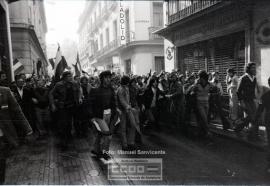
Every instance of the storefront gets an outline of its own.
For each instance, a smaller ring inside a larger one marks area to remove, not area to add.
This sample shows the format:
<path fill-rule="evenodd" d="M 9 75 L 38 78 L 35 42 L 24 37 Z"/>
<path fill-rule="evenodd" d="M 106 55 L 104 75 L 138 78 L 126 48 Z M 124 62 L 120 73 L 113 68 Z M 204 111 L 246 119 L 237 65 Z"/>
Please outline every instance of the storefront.
<path fill-rule="evenodd" d="M 180 69 L 183 73 L 187 70 L 194 72 L 203 69 L 212 72 L 217 71 L 221 74 L 221 78 L 225 79 L 226 68 L 233 67 L 236 71 L 239 77 L 244 73 L 245 64 L 249 62 L 255 62 L 257 65 L 257 77 L 259 82 L 263 85 L 267 85 L 267 80 L 270 75 L 270 12 L 270 1 L 250 1 L 217 1 L 206 6 L 200 2 L 190 4 L 186 7 L 173 12 L 169 12 L 168 22 L 168 26 L 156 32 L 171 42 L 174 46 L 176 54 L 175 53 L 174 68 Z"/>
<path fill-rule="evenodd" d="M 203 68 L 209 72 L 219 72 L 220 76 L 220 79 L 225 80 L 226 78 L 226 70 L 229 68 L 234 68 L 238 76 L 240 76 L 244 73 L 245 59 L 245 32 L 241 31 L 224 36 L 191 44 L 180 47 L 178 47 L 178 69 L 182 68 L 190 72 L 197 72 Z M 224 89 L 226 88 L 225 81 L 221 81 L 223 85 Z"/>

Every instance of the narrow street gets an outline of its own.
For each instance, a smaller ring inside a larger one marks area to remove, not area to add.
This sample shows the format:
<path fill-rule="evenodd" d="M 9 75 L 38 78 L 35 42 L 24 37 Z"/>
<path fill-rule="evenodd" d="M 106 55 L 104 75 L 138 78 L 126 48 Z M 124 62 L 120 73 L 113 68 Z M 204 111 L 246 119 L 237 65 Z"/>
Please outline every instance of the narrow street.
<path fill-rule="evenodd" d="M 193 140 L 185 138 L 171 132 L 153 132 L 145 138 L 141 150 L 165 151 L 165 155 L 122 155 L 115 153 L 112 160 L 119 158 L 161 158 L 163 162 L 163 177 L 162 181 L 143 181 L 129 180 L 125 181 L 111 180 L 107 180 L 107 165 L 93 157 L 91 153 L 91 147 L 92 139 L 74 139 L 73 143 L 69 145 L 69 150 L 63 152 L 57 146 L 57 141 L 54 137 L 38 140 L 29 145 L 23 145 L 18 149 L 12 150 L 7 161 L 6 180 L 5 184 L 34 185 L 38 184 L 47 185 L 51 184 L 58 185 L 112 184 L 210 184 L 270 184 L 270 179 L 265 175 L 266 163 L 265 153 L 237 142 L 219 137 L 214 136 L 212 141 L 198 140 L 200 139 Z M 115 134 L 110 150 L 116 152 L 121 149 L 120 140 Z"/>

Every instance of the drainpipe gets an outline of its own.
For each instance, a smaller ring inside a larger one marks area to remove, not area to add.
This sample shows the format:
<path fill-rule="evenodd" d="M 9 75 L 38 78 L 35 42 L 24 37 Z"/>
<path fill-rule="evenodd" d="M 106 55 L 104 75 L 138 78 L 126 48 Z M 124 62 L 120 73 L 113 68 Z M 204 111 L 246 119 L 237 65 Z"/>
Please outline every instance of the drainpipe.
<path fill-rule="evenodd" d="M 9 72 L 10 74 L 11 82 L 14 81 L 13 63 L 12 45 L 11 38 L 10 20 L 9 19 L 9 9 L 8 5 L 6 1 L 4 1 L 5 4 L 7 8 L 6 11 L 6 16 L 7 34 L 8 42 L 9 58 L 9 66 L 10 66 L 9 68 L 10 72 Z"/>

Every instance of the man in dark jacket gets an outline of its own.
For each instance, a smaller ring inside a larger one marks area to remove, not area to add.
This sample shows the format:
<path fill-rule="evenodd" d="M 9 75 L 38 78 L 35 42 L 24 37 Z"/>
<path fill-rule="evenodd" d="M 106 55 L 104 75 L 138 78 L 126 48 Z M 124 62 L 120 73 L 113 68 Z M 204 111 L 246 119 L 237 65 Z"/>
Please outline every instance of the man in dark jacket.
<path fill-rule="evenodd" d="M 113 124 L 116 119 L 116 106 L 115 93 L 111 85 L 111 71 L 105 71 L 100 74 L 100 79 L 101 83 L 98 88 L 93 88 L 90 93 L 89 98 L 90 103 L 92 112 L 92 121 L 95 125 L 98 131 L 95 137 L 94 147 L 92 153 L 96 155 L 100 158 L 102 157 L 106 160 L 108 160 L 112 157 L 108 154 L 111 138 L 112 138 Z"/>
<path fill-rule="evenodd" d="M 249 136 L 252 140 L 258 136 L 258 127 L 254 121 L 255 117 L 256 110 L 255 97 L 255 89 L 257 88 L 256 71 L 256 64 L 254 63 L 248 63 L 246 67 L 246 73 L 240 78 L 238 87 L 237 92 L 238 98 L 240 102 L 240 106 L 241 106 L 246 115 L 244 119 L 244 122 L 236 126 L 235 129 L 236 132 L 240 132 L 244 127 L 249 125 L 250 122 L 251 126 L 251 127 L 249 131 Z"/>
<path fill-rule="evenodd" d="M 36 130 L 34 109 L 32 100 L 33 96 L 33 90 L 26 87 L 25 86 L 24 74 L 20 74 L 22 75 L 17 75 L 15 76 L 16 86 L 12 90 L 16 99 L 22 110 L 26 118 L 33 129 L 34 131 Z"/>
<path fill-rule="evenodd" d="M 57 120 L 58 129 L 61 139 L 61 147 L 66 148 L 68 144 L 67 144 L 72 138 L 71 132 L 72 126 L 72 120 L 74 116 L 74 110 L 79 104 L 81 100 L 80 99 L 80 91 L 79 87 L 77 83 L 74 83 L 71 72 L 67 71 L 62 74 L 62 79 L 60 82 L 56 83 L 55 87 L 52 89 L 49 95 L 50 102 L 51 106 L 53 112 L 57 112 Z"/>

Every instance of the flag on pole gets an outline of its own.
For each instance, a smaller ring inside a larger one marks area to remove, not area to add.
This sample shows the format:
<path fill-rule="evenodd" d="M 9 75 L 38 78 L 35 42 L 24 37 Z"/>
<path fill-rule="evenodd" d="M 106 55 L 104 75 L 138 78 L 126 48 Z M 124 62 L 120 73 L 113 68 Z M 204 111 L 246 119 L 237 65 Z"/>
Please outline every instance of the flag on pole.
<path fill-rule="evenodd" d="M 77 51 L 77 58 L 76 62 L 78 66 L 80 73 L 82 72 L 81 64 L 79 59 L 79 55 Z"/>
<path fill-rule="evenodd" d="M 55 80 L 56 82 L 60 81 L 61 76 L 65 69 L 68 67 L 67 62 L 64 56 L 62 56 L 62 53 L 59 45 L 58 44 L 58 49 L 56 54 L 55 63 L 55 69 L 54 67 L 55 75 Z"/>
<path fill-rule="evenodd" d="M 55 59 L 55 66 L 54 71 L 56 75 L 56 73 L 58 64 L 59 64 L 62 59 L 62 54 L 59 43 L 58 46 L 58 47 Z"/>
<path fill-rule="evenodd" d="M 74 70 L 75 68 L 75 75 L 80 77 L 82 73 L 81 65 L 79 59 L 79 55 L 77 52 L 77 57 L 76 62 L 77 63 L 73 64 Z"/>
<path fill-rule="evenodd" d="M 55 63 L 53 58 L 50 58 L 49 61 L 52 67 L 52 69 L 54 69 Z"/>
<path fill-rule="evenodd" d="M 19 74 L 24 68 L 23 64 L 16 58 L 15 60 L 14 58 L 13 65 L 13 71 L 15 75 Z"/>

